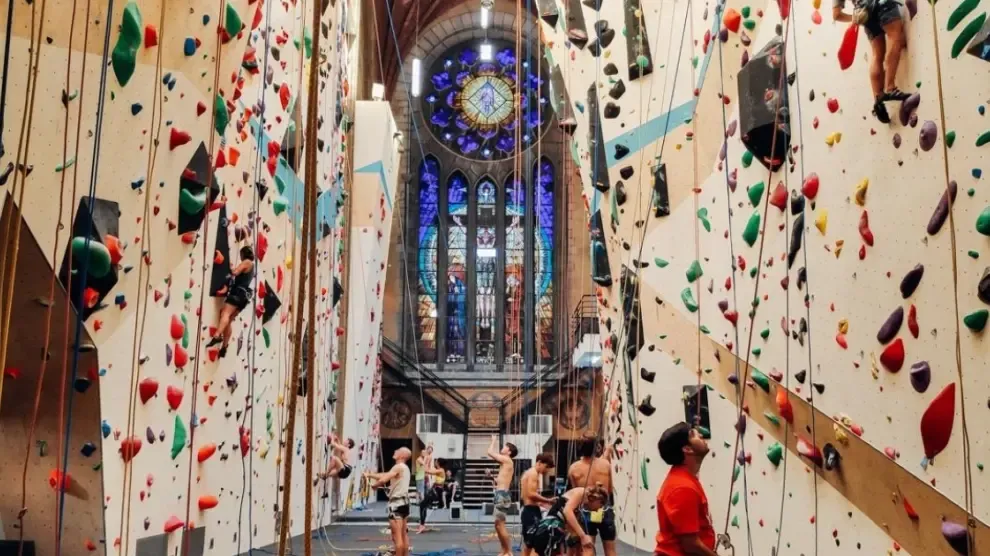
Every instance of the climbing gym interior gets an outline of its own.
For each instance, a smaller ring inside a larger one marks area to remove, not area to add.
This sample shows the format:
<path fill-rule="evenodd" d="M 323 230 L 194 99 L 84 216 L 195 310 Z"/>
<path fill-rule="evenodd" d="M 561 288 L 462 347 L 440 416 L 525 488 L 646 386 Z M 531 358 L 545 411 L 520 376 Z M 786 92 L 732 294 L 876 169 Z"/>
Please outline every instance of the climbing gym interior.
<path fill-rule="evenodd" d="M 772 0 L 758 4 L 734 0 L 10 0 L 0 4 L 5 39 L 0 102 L 0 465 L 0 555 L 390 554 L 398 522 L 408 529 L 413 554 L 506 554 L 495 534 L 494 477 L 508 443 L 515 448 L 506 523 L 513 552 L 523 550 L 521 476 L 545 453 L 557 463 L 537 483 L 547 498 L 568 492 L 568 469 L 592 443 L 608 466 L 618 544 L 596 544 L 598 554 L 653 553 L 658 532 L 658 492 L 671 469 L 657 448 L 664 430 L 687 421 L 710 448 L 698 475 L 720 555 L 979 554 L 990 545 L 988 493 L 990 362 L 990 193 L 983 178 L 990 165 L 990 25 L 987 0 Z M 402 462 L 406 448 L 413 476 L 408 492 L 379 488 L 375 476 Z M 396 519 L 389 498 L 412 502 L 408 523 Z"/>

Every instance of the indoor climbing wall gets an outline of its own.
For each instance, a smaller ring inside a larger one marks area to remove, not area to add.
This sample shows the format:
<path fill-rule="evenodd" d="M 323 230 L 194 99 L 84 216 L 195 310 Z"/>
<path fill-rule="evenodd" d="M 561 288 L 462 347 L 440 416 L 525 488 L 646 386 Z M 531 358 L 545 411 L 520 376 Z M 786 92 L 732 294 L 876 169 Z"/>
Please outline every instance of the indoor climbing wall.
<path fill-rule="evenodd" d="M 380 452 L 379 410 L 381 397 L 381 364 L 379 360 L 382 320 L 383 295 L 393 208 L 397 185 L 400 141 L 389 103 L 382 101 L 360 101 L 355 104 L 355 120 L 361 124 L 355 132 L 354 179 L 350 203 L 350 244 L 348 265 L 351 285 L 348 295 L 347 356 L 347 370 L 342 438 L 354 439 L 355 445 L 351 457 L 354 470 L 349 478 L 341 481 L 340 489 L 347 509 L 363 505 L 364 498 L 361 494 L 361 473 L 365 471 L 377 472 Z"/>
<path fill-rule="evenodd" d="M 985 335 L 990 287 L 986 266 L 990 195 L 983 174 L 988 168 L 990 65 L 987 61 L 985 1 L 901 5 L 908 47 L 899 66 L 897 85 L 913 97 L 887 104 L 892 123 L 883 125 L 871 113 L 870 46 L 863 30 L 832 21 L 831 5 L 815 1 L 754 3 L 539 0 L 543 34 L 555 71 L 555 102 L 575 119 L 571 150 L 582 173 L 591 226 L 592 264 L 604 329 L 608 410 L 605 437 L 617 447 L 617 500 L 622 538 L 649 550 L 656 532 L 655 494 L 667 471 L 655 445 L 665 427 L 696 416 L 710 435 L 711 453 L 701 473 L 716 531 L 729 533 L 738 552 L 849 554 L 853 546 L 867 553 L 964 554 L 968 513 L 977 547 L 987 539 L 986 427 L 963 427 L 986 413 L 990 382 L 982 371 L 989 347 Z"/>
<path fill-rule="evenodd" d="M 289 390 L 293 346 L 304 334 L 291 329 L 300 253 L 303 187 L 318 186 L 316 360 L 303 362 L 305 375 L 316 375 L 316 437 L 322 441 L 332 428 L 341 280 L 344 270 L 342 209 L 349 178 L 347 134 L 353 119 L 348 81 L 352 73 L 353 15 L 349 0 L 311 3 L 236 0 L 214 3 L 184 0 L 176 2 L 120 2 L 85 13 L 84 3 L 16 2 L 3 134 L 3 189 L 13 192 L 29 230 L 63 284 L 72 279 L 69 295 L 96 350 L 67 370 L 72 381 L 66 398 L 43 402 L 35 439 L 56 447 L 60 439 L 56 412 L 73 397 L 98 397 L 99 420 L 73 425 L 64 434 L 70 472 L 83 486 L 103 485 L 88 497 L 103 501 L 103 513 L 77 523 L 104 524 L 87 531 L 66 525 L 60 539 L 64 554 L 93 550 L 129 554 L 171 553 L 180 545 L 183 526 L 193 529 L 188 542 L 208 554 L 237 554 L 275 541 L 278 509 L 289 512 L 292 534 L 302 533 L 305 488 L 325 489 L 304 474 L 305 405 L 298 403 L 295 436 L 291 506 L 280 509 L 283 473 L 287 399 L 300 393 Z M 245 245 L 254 248 L 256 275 L 246 309 L 233 321 L 229 349 L 207 345 L 218 324 L 228 273 Z M 56 529 L 52 512 L 30 507 L 24 521 L 25 537 L 36 541 L 39 553 L 55 554 Z M 27 483 L 45 485 L 52 494 L 38 503 L 55 505 L 55 458 L 34 446 Z M 11 539 L 20 501 L 5 496 L 0 515 Z M 317 102 L 317 142 L 303 145 L 308 103 Z M 303 176 L 303 149 L 316 148 L 317 176 Z M 319 99 L 304 95 L 310 72 L 319 70 Z M 38 378 L 36 369 L 26 366 L 13 380 L 33 385 Z M 328 462 L 324 441 L 314 451 L 316 470 Z M 36 85 L 28 69 L 30 52 L 39 52 Z M 19 473 L 4 466 L 5 485 L 19 483 Z M 313 9 L 322 9 L 319 29 L 312 28 Z M 329 522 L 330 514 L 317 510 L 314 524 Z M 9 445 L 7 453 L 24 454 L 24 444 Z M 98 381 L 98 388 L 82 388 L 79 380 Z M 25 95 L 34 101 L 25 115 Z M 61 328 L 61 312 L 51 319 Z"/>

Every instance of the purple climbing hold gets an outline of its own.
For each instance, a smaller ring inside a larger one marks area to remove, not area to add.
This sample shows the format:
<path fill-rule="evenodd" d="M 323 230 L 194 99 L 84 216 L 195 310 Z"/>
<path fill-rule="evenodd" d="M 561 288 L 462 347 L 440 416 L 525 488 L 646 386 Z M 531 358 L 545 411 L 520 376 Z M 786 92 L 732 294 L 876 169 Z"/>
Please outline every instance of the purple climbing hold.
<path fill-rule="evenodd" d="M 919 393 L 924 393 L 929 387 L 931 380 L 931 370 L 927 361 L 920 361 L 913 364 L 910 373 L 910 378 L 913 388 Z"/>
<path fill-rule="evenodd" d="M 911 116 L 920 104 L 920 93 L 915 92 L 902 102 L 899 111 L 899 118 L 902 126 L 907 126 Z"/>
<path fill-rule="evenodd" d="M 740 412 L 737 422 L 735 426 L 736 431 L 741 435 L 745 435 L 747 424 L 746 414 L 744 412 Z"/>
<path fill-rule="evenodd" d="M 980 300 L 985 303 L 990 304 L 990 267 L 984 268 L 983 274 L 978 284 L 977 295 Z"/>
<path fill-rule="evenodd" d="M 924 267 L 922 264 L 918 264 L 904 276 L 900 284 L 900 290 L 904 299 L 908 298 L 913 294 L 920 283 L 924 272 Z"/>
<path fill-rule="evenodd" d="M 931 217 L 927 227 L 927 234 L 934 235 L 938 233 L 948 217 L 949 207 L 950 202 L 949 197 L 951 197 L 951 202 L 954 203 L 957 193 L 957 185 L 954 180 L 949 183 L 948 192 L 943 192 L 942 196 L 936 208 Z"/>
<path fill-rule="evenodd" d="M 958 554 L 965 555 L 969 555 L 969 535 L 965 526 L 947 520 L 943 520 L 941 528 L 941 532 L 948 543 Z"/>
<path fill-rule="evenodd" d="M 881 327 L 877 334 L 877 339 L 879 343 L 886 344 L 895 338 L 903 322 L 904 312 L 903 307 L 897 307 L 897 309 L 892 312 Z"/>
<path fill-rule="evenodd" d="M 919 136 L 919 144 L 921 149 L 926 152 L 932 149 L 937 141 L 938 131 L 936 124 L 930 120 L 926 120 L 922 125 Z"/>
<path fill-rule="evenodd" d="M 892 138 L 892 143 L 895 148 L 899 148 L 901 146 L 902 140 L 902 139 L 899 133 L 895 133 Z"/>
<path fill-rule="evenodd" d="M 907 9 L 910 18 L 912 21 L 917 14 L 918 9 L 917 4 L 917 0 L 905 0 L 905 5 Z"/>
<path fill-rule="evenodd" d="M 738 124 L 737 120 L 732 120 L 728 125 L 725 131 L 726 138 L 731 137 L 735 134 Z"/>
<path fill-rule="evenodd" d="M 146 437 L 149 444 L 153 444 L 155 441 L 155 435 L 151 427 L 147 427 L 146 432 Z"/>

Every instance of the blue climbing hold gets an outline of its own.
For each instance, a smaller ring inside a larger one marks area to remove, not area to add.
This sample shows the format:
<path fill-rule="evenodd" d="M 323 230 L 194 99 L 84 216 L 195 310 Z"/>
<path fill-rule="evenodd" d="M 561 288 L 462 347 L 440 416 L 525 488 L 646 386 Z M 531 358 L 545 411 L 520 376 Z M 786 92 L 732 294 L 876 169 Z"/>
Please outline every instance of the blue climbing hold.
<path fill-rule="evenodd" d="M 981 116 L 984 115 L 986 110 L 984 105 L 980 105 L 978 108 L 978 111 Z"/>
<path fill-rule="evenodd" d="M 143 107 L 141 103 L 133 103 L 131 106 L 131 111 L 132 115 L 136 115 L 142 111 Z"/>
<path fill-rule="evenodd" d="M 111 435 L 112 430 L 109 424 L 105 419 L 101 423 L 101 431 L 103 438 L 107 438 Z"/>
<path fill-rule="evenodd" d="M 163 75 L 162 82 L 165 86 L 166 85 L 168 84 L 172 77 L 171 71 L 167 73 Z"/>
<path fill-rule="evenodd" d="M 125 295 L 122 293 L 115 295 L 115 298 L 114 303 L 119 306 L 125 303 Z"/>
<path fill-rule="evenodd" d="M 972 176 L 977 179 L 980 179 L 982 176 L 982 169 L 980 168 L 973 168 L 972 172 Z"/>
<path fill-rule="evenodd" d="M 204 26 L 208 25 L 209 21 L 210 21 L 210 17 L 208 14 L 204 14 L 202 17 L 202 22 Z"/>
<path fill-rule="evenodd" d="M 192 56 L 196 51 L 196 44 L 195 39 L 191 37 L 187 37 L 184 42 L 183 51 L 186 56 Z"/>
<path fill-rule="evenodd" d="M 145 179 L 141 178 L 131 182 L 131 186 L 132 190 L 136 190 L 142 187 L 144 183 Z"/>

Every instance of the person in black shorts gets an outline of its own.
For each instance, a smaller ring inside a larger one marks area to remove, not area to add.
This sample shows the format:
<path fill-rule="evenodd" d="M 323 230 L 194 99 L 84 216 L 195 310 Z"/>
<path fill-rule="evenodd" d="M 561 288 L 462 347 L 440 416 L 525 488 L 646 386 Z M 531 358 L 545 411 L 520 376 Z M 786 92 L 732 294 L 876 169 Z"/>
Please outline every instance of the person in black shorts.
<path fill-rule="evenodd" d="M 349 438 L 342 444 L 338 442 L 335 436 L 331 436 L 328 440 L 331 446 L 331 453 L 330 462 L 327 471 L 319 476 L 323 479 L 330 479 L 334 478 L 345 479 L 349 477 L 352 471 L 352 467 L 349 462 L 349 458 L 350 450 L 354 448 L 355 444 L 354 440 Z"/>
<path fill-rule="evenodd" d="M 863 27 L 870 42 L 872 53 L 870 64 L 870 79 L 875 102 L 872 111 L 879 121 L 886 124 L 890 122 L 890 116 L 884 104 L 888 101 L 905 101 L 911 94 L 901 91 L 896 84 L 896 75 L 902 51 L 906 48 L 906 39 L 900 1 L 894 0 L 853 0 L 854 11 L 851 15 L 843 11 L 847 0 L 833 0 L 833 20 L 841 22 L 854 22 Z"/>
<path fill-rule="evenodd" d="M 554 461 L 551 455 L 545 453 L 537 455 L 534 465 L 523 474 L 520 480 L 521 498 L 523 505 L 520 516 L 524 548 L 522 556 L 531 556 L 535 555 L 533 537 L 536 533 L 536 527 L 543 517 L 542 506 L 551 506 L 556 499 L 543 497 L 540 493 L 540 478 L 554 467 Z"/>
<path fill-rule="evenodd" d="M 225 356 L 232 334 L 232 322 L 242 310 L 248 306 L 252 293 L 251 285 L 253 280 L 254 270 L 254 252 L 250 246 L 245 246 L 240 249 L 241 262 L 233 267 L 226 286 L 221 292 L 225 290 L 226 296 L 219 320 L 215 335 L 206 346 L 211 347 L 222 343 L 219 353 L 220 358 Z"/>

